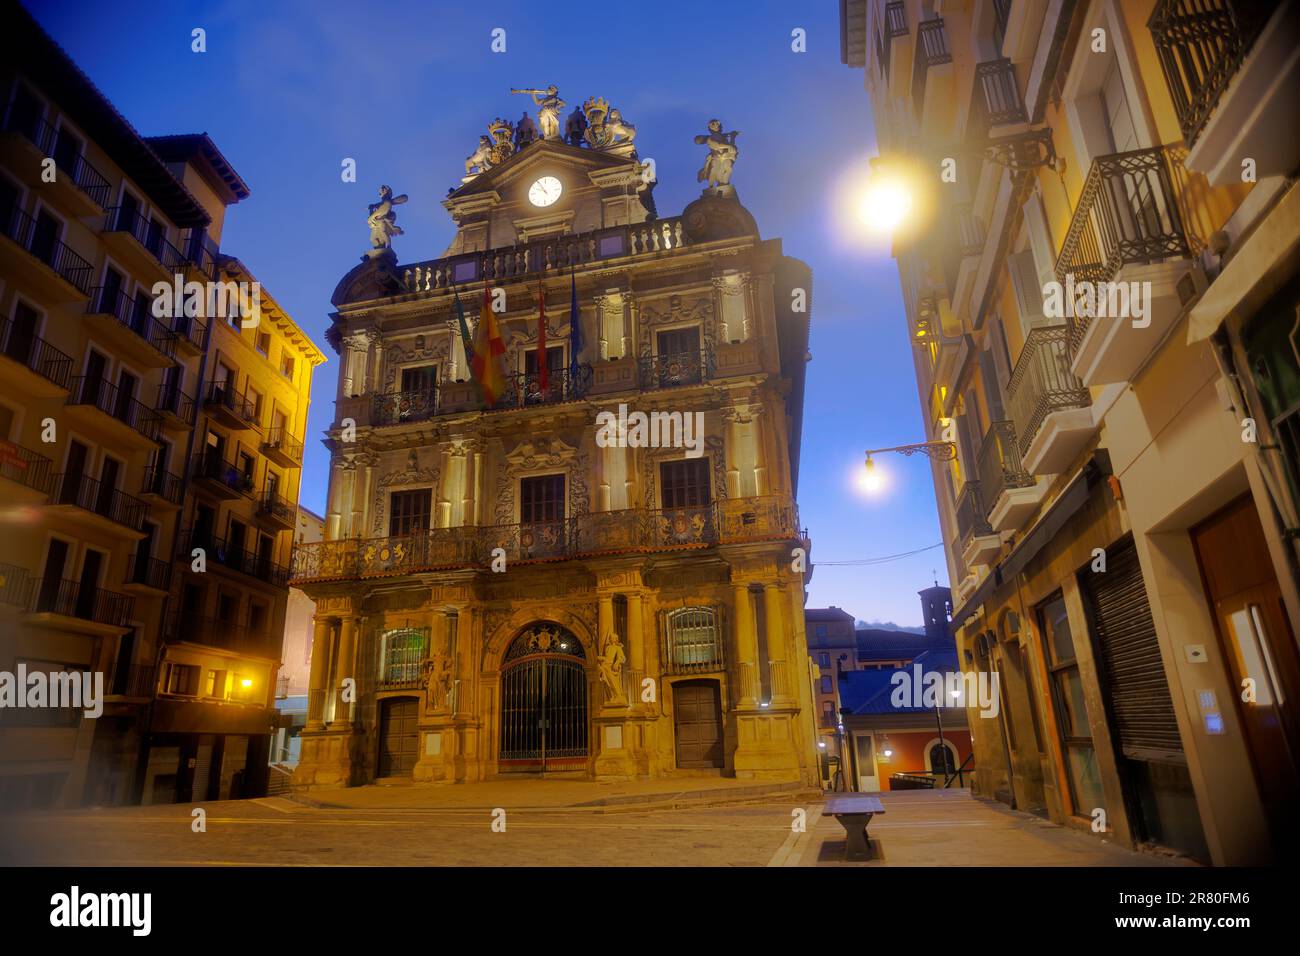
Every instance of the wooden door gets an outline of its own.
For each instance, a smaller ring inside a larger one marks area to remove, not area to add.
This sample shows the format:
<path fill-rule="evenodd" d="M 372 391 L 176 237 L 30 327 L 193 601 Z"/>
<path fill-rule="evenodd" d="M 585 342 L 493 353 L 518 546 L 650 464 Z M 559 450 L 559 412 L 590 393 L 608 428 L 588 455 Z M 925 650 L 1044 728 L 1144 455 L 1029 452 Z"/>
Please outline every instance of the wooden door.
<path fill-rule="evenodd" d="M 673 685 L 675 731 L 677 764 L 678 768 L 720 768 L 724 766 L 722 725 L 719 684 L 711 680 L 679 682 Z"/>
<path fill-rule="evenodd" d="M 418 745 L 418 698 L 402 697 L 385 699 L 381 705 L 381 716 L 378 777 L 406 776 L 411 774 L 417 759 Z"/>

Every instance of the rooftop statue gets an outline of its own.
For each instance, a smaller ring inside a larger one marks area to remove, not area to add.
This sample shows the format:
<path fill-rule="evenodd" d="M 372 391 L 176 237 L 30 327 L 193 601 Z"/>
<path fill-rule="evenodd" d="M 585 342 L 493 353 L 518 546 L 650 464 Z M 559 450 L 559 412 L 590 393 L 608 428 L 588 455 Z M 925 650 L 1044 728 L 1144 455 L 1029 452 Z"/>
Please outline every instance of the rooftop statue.
<path fill-rule="evenodd" d="M 635 136 L 635 127 L 623 121 L 619 110 L 610 108 L 608 101 L 601 97 L 590 97 L 582 106 L 588 124 L 584 136 L 586 142 L 592 149 L 602 149 L 631 142 Z"/>
<path fill-rule="evenodd" d="M 485 172 L 492 164 L 493 143 L 487 135 L 480 135 L 477 149 L 465 161 L 466 174 L 470 175 Z"/>
<path fill-rule="evenodd" d="M 538 138 L 538 127 L 525 111 L 515 126 L 514 142 L 516 151 L 520 151 Z"/>
<path fill-rule="evenodd" d="M 565 139 L 570 146 L 581 147 L 584 141 L 584 135 L 587 129 L 588 125 L 581 106 L 575 106 L 574 111 L 567 117 L 565 128 Z"/>
<path fill-rule="evenodd" d="M 391 249 L 391 236 L 403 234 L 403 230 L 396 225 L 396 213 L 393 206 L 408 202 L 408 196 L 404 194 L 394 197 L 391 188 L 387 185 L 382 185 L 379 192 L 380 202 L 368 205 L 369 213 L 367 220 L 371 233 L 372 248 L 368 254 L 372 257 L 376 257 Z"/>
<path fill-rule="evenodd" d="M 635 139 L 636 127 L 624 121 L 618 109 L 611 109 L 608 116 L 607 125 L 611 133 L 611 142 L 615 144 L 622 143 L 629 143 Z"/>
<path fill-rule="evenodd" d="M 553 84 L 544 89 L 511 89 L 511 94 L 531 94 L 538 109 L 538 117 L 537 122 L 540 128 L 542 137 L 546 139 L 557 139 L 560 135 L 559 119 L 561 110 L 566 104 L 558 95 L 558 87 Z"/>
<path fill-rule="evenodd" d="M 497 117 L 489 126 L 489 135 L 492 141 L 492 148 L 489 166 L 495 166 L 504 163 L 515 151 L 513 140 L 514 134 L 514 128 L 510 121 Z"/>
<path fill-rule="evenodd" d="M 709 133 L 695 136 L 694 143 L 707 145 L 709 152 L 703 168 L 697 173 L 697 181 L 706 181 L 717 192 L 731 192 L 730 181 L 735 161 L 738 156 L 738 149 L 735 144 L 735 138 L 739 135 L 739 131 L 723 132 L 721 120 L 711 119 L 708 125 Z"/>

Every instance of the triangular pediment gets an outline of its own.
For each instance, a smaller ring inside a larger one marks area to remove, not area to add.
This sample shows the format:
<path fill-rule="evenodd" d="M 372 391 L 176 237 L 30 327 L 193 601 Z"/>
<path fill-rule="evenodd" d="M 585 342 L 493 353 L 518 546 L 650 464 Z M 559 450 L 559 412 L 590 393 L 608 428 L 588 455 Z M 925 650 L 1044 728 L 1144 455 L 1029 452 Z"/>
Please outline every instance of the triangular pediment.
<path fill-rule="evenodd" d="M 634 168 L 638 166 L 638 160 L 612 152 L 574 147 L 558 139 L 535 141 L 499 165 L 479 174 L 448 195 L 446 201 L 456 201 L 495 191 L 501 192 L 513 182 L 533 174 L 540 167 L 553 167 L 558 164 L 581 172 L 584 176 L 592 172 L 622 168 Z"/>

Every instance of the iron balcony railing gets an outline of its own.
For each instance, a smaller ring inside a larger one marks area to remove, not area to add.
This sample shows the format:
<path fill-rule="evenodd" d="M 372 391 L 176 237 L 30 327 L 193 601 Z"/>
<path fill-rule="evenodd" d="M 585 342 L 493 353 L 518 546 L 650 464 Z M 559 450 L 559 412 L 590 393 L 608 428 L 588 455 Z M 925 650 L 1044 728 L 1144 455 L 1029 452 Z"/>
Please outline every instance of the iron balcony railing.
<path fill-rule="evenodd" d="M 1031 328 L 1008 385 L 1008 405 L 1022 456 L 1026 454 L 1044 420 L 1052 412 L 1089 406 L 1091 402 L 1089 391 L 1071 370 L 1070 328 L 1066 326 Z"/>
<path fill-rule="evenodd" d="M 372 397 L 372 424 L 376 426 L 394 425 L 427 420 L 437 415 L 439 411 L 439 389 L 437 385 L 424 388 L 377 394 Z"/>
<path fill-rule="evenodd" d="M 54 159 L 57 170 L 102 208 L 109 200 L 111 189 L 110 183 L 76 148 L 72 140 L 61 136 L 59 131 L 42 118 L 34 116 L 21 120 L 11 112 L 6 128 L 20 133 L 36 146 L 43 155 Z"/>
<path fill-rule="evenodd" d="M 302 440 L 295 438 L 287 428 L 282 426 L 276 426 L 271 428 L 262 447 L 267 450 L 277 450 L 293 461 L 301 463 L 304 451 L 304 445 Z"/>
<path fill-rule="evenodd" d="M 132 557 L 129 583 L 147 586 L 158 590 L 165 591 L 169 589 L 171 577 L 171 563 L 140 553 Z"/>
<path fill-rule="evenodd" d="M 149 507 L 146 502 L 87 476 L 68 473 L 60 473 L 53 476 L 53 485 L 56 490 L 53 503 L 72 505 L 99 515 L 134 531 L 141 531 Z"/>
<path fill-rule="evenodd" d="M 271 656 L 278 654 L 281 641 L 270 633 L 253 630 L 244 625 L 209 617 L 201 617 L 176 613 L 170 617 L 166 631 L 169 643 L 188 642 L 243 653 Z"/>
<path fill-rule="evenodd" d="M 1063 285 L 1070 276 L 1076 282 L 1111 282 L 1125 265 L 1158 263 L 1173 258 L 1189 258 L 1191 251 L 1175 188 L 1174 158 L 1169 147 L 1161 146 L 1096 157 L 1092 163 L 1071 220 L 1054 272 Z M 1086 331 L 1090 316 L 1075 316 L 1072 345 L 1076 347 Z"/>
<path fill-rule="evenodd" d="M 1000 52 L 1004 44 L 1009 18 L 1012 0 L 993 0 L 994 16 L 994 37 L 996 49 Z"/>
<path fill-rule="evenodd" d="M 179 505 L 183 503 L 183 478 L 157 466 L 151 465 L 146 468 L 141 488 L 141 494 L 153 494 L 173 504 Z"/>
<path fill-rule="evenodd" d="M 233 464 L 212 451 L 204 451 L 195 455 L 191 465 L 192 469 L 191 473 L 194 478 L 217 482 L 241 494 L 251 494 L 253 489 L 253 479 Z"/>
<path fill-rule="evenodd" d="M 261 494 L 258 500 L 257 509 L 259 514 L 267 515 L 292 525 L 296 520 L 296 508 L 292 503 L 283 497 L 271 491 L 266 491 Z"/>
<path fill-rule="evenodd" d="M 228 540 L 202 530 L 192 528 L 185 531 L 182 537 L 182 555 L 187 558 L 192 555 L 194 549 L 203 549 L 205 560 L 238 572 L 253 576 L 276 587 L 286 587 L 289 579 L 290 568 L 277 563 L 269 557 L 232 544 Z"/>
<path fill-rule="evenodd" d="M 232 385 L 227 381 L 211 381 L 204 393 L 204 404 L 223 408 L 229 411 L 239 419 L 250 424 L 257 424 L 257 413 L 253 402 L 244 396 L 237 393 Z"/>
<path fill-rule="evenodd" d="M 51 269 L 83 295 L 89 295 L 92 270 L 90 263 L 74 252 L 56 236 L 57 227 L 50 221 L 39 223 L 15 206 L 10 208 L 0 225 L 5 235 Z"/>
<path fill-rule="evenodd" d="M 196 417 L 196 404 L 194 398 L 175 385 L 164 382 L 158 386 L 158 393 L 155 405 L 155 412 L 172 416 L 190 426 L 194 425 Z"/>
<path fill-rule="evenodd" d="M 125 232 L 131 235 L 167 270 L 173 272 L 180 271 L 187 258 L 165 236 L 165 228 L 157 220 L 149 220 L 132 207 L 116 206 L 106 209 L 104 224 L 104 232 Z"/>
<path fill-rule="evenodd" d="M 120 324 L 129 329 L 167 358 L 174 357 L 174 333 L 152 315 L 152 305 L 149 296 L 143 292 L 134 298 L 120 288 L 99 286 L 93 289 L 86 310 L 86 314 L 110 315 Z"/>
<path fill-rule="evenodd" d="M 515 278 L 549 272 L 565 272 L 577 266 L 598 265 L 608 260 L 678 250 L 689 243 L 680 218 L 672 217 L 635 224 L 613 226 L 577 235 L 550 236 L 511 246 L 398 266 L 406 291 L 416 292 L 449 289 L 464 283 Z"/>
<path fill-rule="evenodd" d="M 15 361 L 63 389 L 68 389 L 73 367 L 72 358 L 29 331 L 19 327 L 10 318 L 0 317 L 0 354 Z"/>
<path fill-rule="evenodd" d="M 106 690 L 107 695 L 115 697 L 136 698 L 152 698 L 156 684 L 156 671 L 152 663 L 132 663 L 128 662 L 114 667 L 112 677 Z"/>
<path fill-rule="evenodd" d="M 1009 59 L 1001 58 L 994 60 L 976 64 L 973 90 L 973 118 L 971 134 L 974 138 L 985 138 L 993 126 L 1021 123 L 1026 123 L 1028 119 L 1023 100 L 1018 89 L 1014 67 Z"/>
<path fill-rule="evenodd" d="M 76 376 L 71 381 L 70 395 L 67 400 L 67 405 L 86 405 L 94 407 L 131 428 L 151 441 L 158 442 L 161 429 L 161 419 L 157 413 L 115 385 L 102 379 L 85 376 Z"/>
<path fill-rule="evenodd" d="M 185 262 L 193 268 L 207 276 L 209 280 L 216 281 L 216 258 L 219 250 L 208 238 L 204 230 L 200 229 L 190 229 L 185 232 L 182 238 L 183 255 Z"/>
<path fill-rule="evenodd" d="M 0 563 L 0 604 L 26 609 L 30 606 L 32 591 L 35 580 L 25 568 L 6 563 Z"/>
<path fill-rule="evenodd" d="M 797 509 L 792 500 L 779 496 L 719 500 L 708 505 L 663 509 L 636 509 L 591 513 L 555 521 L 421 530 L 399 535 L 300 544 L 293 550 L 293 582 L 399 575 L 421 571 L 480 566 L 491 561 L 496 548 L 502 548 L 510 562 L 557 560 L 602 554 L 705 548 L 714 545 L 800 538 Z"/>
<path fill-rule="evenodd" d="M 922 116 L 928 73 L 931 67 L 953 62 L 948 45 L 943 18 L 934 18 L 917 23 L 917 49 L 914 62 L 911 93 L 914 110 L 918 117 Z"/>
<path fill-rule="evenodd" d="M 505 387 L 496 405 L 496 409 L 555 404 L 583 398 L 588 392 L 592 379 L 592 369 L 590 365 L 584 364 L 576 367 L 549 371 L 544 388 L 539 373 L 534 372 L 510 374 L 506 378 Z"/>
<path fill-rule="evenodd" d="M 291 679 L 288 675 L 281 675 L 277 678 L 276 695 L 276 699 L 279 700 L 287 699 L 290 685 Z"/>
<path fill-rule="evenodd" d="M 980 480 L 972 478 L 966 481 L 958 497 L 956 505 L 956 520 L 960 538 L 963 543 L 968 542 L 973 537 L 992 535 L 993 532 L 987 518 L 988 512 L 984 504 Z"/>
<path fill-rule="evenodd" d="M 1252 0 L 1158 0 L 1148 24 L 1186 145 L 1190 148 L 1195 142 L 1226 89 L 1277 6 Z"/>
<path fill-rule="evenodd" d="M 885 5 L 885 36 L 881 47 L 880 54 L 885 75 L 888 76 L 891 59 L 892 41 L 895 37 L 908 35 L 908 30 L 904 0 L 892 0 Z"/>
<path fill-rule="evenodd" d="M 132 616 L 134 601 L 130 596 L 87 585 L 77 580 L 42 578 L 36 584 L 31 609 L 34 613 L 49 613 L 78 618 L 117 627 L 127 627 Z"/>
<path fill-rule="evenodd" d="M 1009 488 L 1033 487 L 1037 480 L 1024 470 L 1014 424 L 1010 419 L 992 423 L 985 435 L 978 456 L 978 476 L 985 505 L 991 510 L 1003 492 Z"/>
<path fill-rule="evenodd" d="M 172 323 L 172 335 L 177 340 L 186 340 L 197 350 L 202 351 L 206 346 L 208 327 L 203 321 L 196 317 L 182 315 L 173 316 Z"/>
<path fill-rule="evenodd" d="M 49 459 L 20 445 L 11 442 L 0 440 L 0 477 L 4 478 L 46 494 L 50 491 L 53 462 Z"/>
<path fill-rule="evenodd" d="M 641 389 L 664 388 L 698 384 L 711 379 L 715 371 L 715 358 L 711 349 L 662 354 L 649 357 L 643 357 L 638 360 Z"/>

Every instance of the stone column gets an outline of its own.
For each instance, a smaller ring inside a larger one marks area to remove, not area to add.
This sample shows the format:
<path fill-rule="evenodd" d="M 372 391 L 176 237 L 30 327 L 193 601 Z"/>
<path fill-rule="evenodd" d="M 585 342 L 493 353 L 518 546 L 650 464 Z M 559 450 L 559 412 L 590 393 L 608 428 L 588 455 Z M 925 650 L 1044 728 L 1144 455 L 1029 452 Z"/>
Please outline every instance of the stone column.
<path fill-rule="evenodd" d="M 777 583 L 766 583 L 763 588 L 767 635 L 767 641 L 772 689 L 773 706 L 791 703 L 791 675 L 787 668 L 787 637 L 783 626 L 782 590 Z"/>
<path fill-rule="evenodd" d="M 355 667 L 355 655 L 357 622 L 354 616 L 343 617 L 341 623 L 339 641 L 338 670 L 335 690 L 339 697 L 337 698 L 334 719 L 330 725 L 331 729 L 351 729 L 355 700 L 352 704 L 344 702 L 342 698 L 342 681 L 347 678 L 352 678 L 354 682 L 354 693 L 356 680 Z"/>
<path fill-rule="evenodd" d="M 633 592 L 626 595 L 627 599 L 627 618 L 628 622 L 627 651 L 629 664 L 632 669 L 640 674 L 644 675 L 646 669 L 645 662 L 645 648 L 643 628 L 643 599 L 640 592 Z"/>
<path fill-rule="evenodd" d="M 468 606 L 457 608 L 457 623 L 455 639 L 456 664 L 454 700 L 454 711 L 457 716 L 470 714 L 473 658 L 472 649 L 472 611 Z"/>
<path fill-rule="evenodd" d="M 755 708 L 758 703 L 757 637 L 755 629 L 754 613 L 747 584 L 737 583 L 732 585 L 735 610 L 735 641 L 738 666 L 737 672 L 740 684 L 740 697 L 738 707 L 743 708 Z"/>
<path fill-rule="evenodd" d="M 309 677 L 309 710 L 306 731 L 319 731 L 324 729 L 323 717 L 327 677 L 327 670 L 330 653 L 329 642 L 330 622 L 328 618 L 318 618 L 314 619 L 312 653 Z"/>

